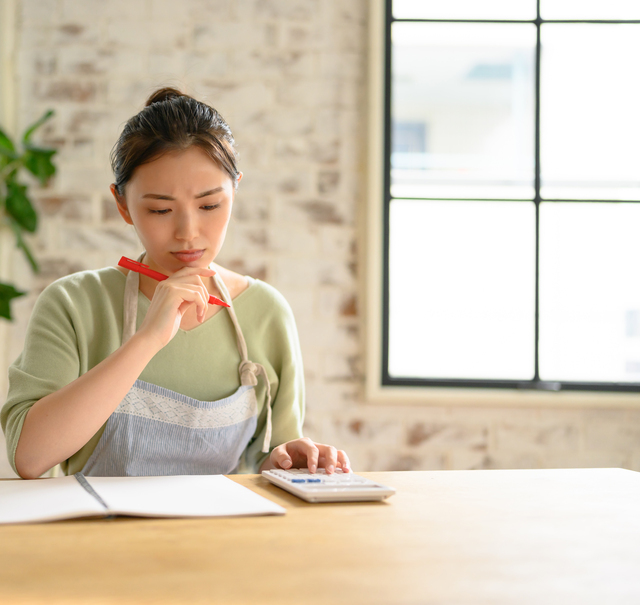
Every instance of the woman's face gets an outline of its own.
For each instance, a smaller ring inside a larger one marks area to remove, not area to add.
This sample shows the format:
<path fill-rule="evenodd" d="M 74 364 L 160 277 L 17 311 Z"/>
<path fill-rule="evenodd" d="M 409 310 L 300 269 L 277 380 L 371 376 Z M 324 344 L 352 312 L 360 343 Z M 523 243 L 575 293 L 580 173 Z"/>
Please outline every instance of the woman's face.
<path fill-rule="evenodd" d="M 147 253 L 146 262 L 151 268 L 169 275 L 185 266 L 206 267 L 215 259 L 223 244 L 231 213 L 235 189 L 229 175 L 218 167 L 204 151 L 197 147 L 192 147 L 184 151 L 168 153 L 151 162 L 139 166 L 125 187 L 124 199 L 112 188 L 120 213 L 126 222 L 134 226 Z"/>

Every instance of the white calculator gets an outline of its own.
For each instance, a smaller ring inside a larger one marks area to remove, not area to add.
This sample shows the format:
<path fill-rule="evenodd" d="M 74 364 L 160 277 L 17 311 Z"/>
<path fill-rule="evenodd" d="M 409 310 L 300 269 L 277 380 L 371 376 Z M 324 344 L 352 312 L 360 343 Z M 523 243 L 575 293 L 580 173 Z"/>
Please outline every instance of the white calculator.
<path fill-rule="evenodd" d="M 294 469 L 288 470 L 275 469 L 262 471 L 262 475 L 269 481 L 308 502 L 338 502 L 361 501 L 380 501 L 396 493 L 395 489 L 378 483 L 353 473 L 344 473 L 338 469 L 332 474 L 327 474 L 324 469 L 318 469 L 316 473 L 311 474 L 307 469 Z"/>

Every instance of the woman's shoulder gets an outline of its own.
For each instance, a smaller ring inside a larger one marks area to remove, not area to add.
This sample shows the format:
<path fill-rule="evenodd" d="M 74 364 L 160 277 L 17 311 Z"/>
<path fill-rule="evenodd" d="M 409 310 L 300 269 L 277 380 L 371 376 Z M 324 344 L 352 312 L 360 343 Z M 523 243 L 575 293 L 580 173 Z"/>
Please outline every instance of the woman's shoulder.
<path fill-rule="evenodd" d="M 290 305 L 282 293 L 273 286 L 259 279 L 249 277 L 249 286 L 238 298 L 234 300 L 234 304 L 250 305 L 263 313 L 280 314 L 290 315 L 292 312 Z"/>
<path fill-rule="evenodd" d="M 125 281 L 125 276 L 114 267 L 107 267 L 99 269 L 79 271 L 62 277 L 49 284 L 40 295 L 39 301 L 43 302 L 55 300 L 66 301 L 76 304 L 83 300 L 90 301 L 107 301 L 113 296 L 121 299 Z"/>

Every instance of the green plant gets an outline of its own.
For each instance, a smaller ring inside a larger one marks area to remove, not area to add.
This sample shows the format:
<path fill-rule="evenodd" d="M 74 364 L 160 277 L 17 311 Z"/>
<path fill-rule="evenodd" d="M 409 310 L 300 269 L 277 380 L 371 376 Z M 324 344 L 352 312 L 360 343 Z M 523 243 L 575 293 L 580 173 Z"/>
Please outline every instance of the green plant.
<path fill-rule="evenodd" d="M 0 212 L 2 225 L 9 228 L 16 238 L 16 245 L 25 255 L 34 272 L 38 272 L 38 265 L 23 236 L 24 232 L 33 233 L 37 228 L 37 214 L 28 195 L 28 185 L 19 181 L 20 174 L 24 169 L 37 178 L 41 185 L 45 185 L 57 171 L 51 159 L 57 150 L 35 146 L 30 139 L 35 131 L 54 115 L 50 109 L 24 132 L 20 149 L 4 131 L 0 128 Z M 26 293 L 16 289 L 13 285 L 0 282 L 0 316 L 11 321 L 11 300 Z"/>

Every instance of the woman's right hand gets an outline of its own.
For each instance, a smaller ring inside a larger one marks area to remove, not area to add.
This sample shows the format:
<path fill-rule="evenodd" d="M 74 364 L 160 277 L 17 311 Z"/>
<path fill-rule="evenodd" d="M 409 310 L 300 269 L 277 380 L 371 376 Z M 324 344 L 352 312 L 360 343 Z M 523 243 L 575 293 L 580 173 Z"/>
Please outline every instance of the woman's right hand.
<path fill-rule="evenodd" d="M 168 344 L 178 331 L 184 314 L 191 308 L 195 308 L 197 320 L 201 323 L 205 320 L 209 306 L 209 292 L 203 280 L 212 277 L 216 272 L 208 268 L 185 267 L 164 280 L 157 283 L 151 303 L 144 320 L 137 333 L 145 334 L 155 342 L 159 350 Z"/>

